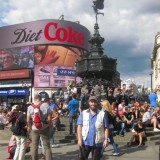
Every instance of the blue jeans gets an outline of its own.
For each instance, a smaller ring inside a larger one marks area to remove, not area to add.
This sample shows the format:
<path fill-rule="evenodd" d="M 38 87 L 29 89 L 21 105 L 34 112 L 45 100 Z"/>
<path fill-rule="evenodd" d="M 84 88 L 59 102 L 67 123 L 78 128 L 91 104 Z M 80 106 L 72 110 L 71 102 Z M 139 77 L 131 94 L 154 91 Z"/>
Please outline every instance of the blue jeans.
<path fill-rule="evenodd" d="M 53 124 L 51 124 L 49 129 L 50 141 L 50 145 L 53 145 L 54 143 L 54 135 L 53 137 L 54 131 Z"/>
<path fill-rule="evenodd" d="M 119 133 L 120 134 L 124 134 L 124 130 L 126 129 L 126 124 L 127 123 L 123 122 L 121 124 L 121 129 Z"/>
<path fill-rule="evenodd" d="M 130 127 L 131 126 L 133 130 L 134 128 L 134 120 L 130 123 L 132 124 L 128 124 L 126 125 Z M 126 127 L 126 126 L 125 125 L 125 127 Z"/>
<path fill-rule="evenodd" d="M 119 153 L 118 152 L 117 144 L 114 142 L 113 133 L 114 130 L 113 129 L 109 129 L 109 138 L 110 142 L 108 143 L 112 144 L 113 148 L 115 153 Z"/>
<path fill-rule="evenodd" d="M 73 134 L 73 127 L 74 125 L 74 130 L 76 134 L 77 132 L 77 123 L 78 113 L 74 113 L 74 114 L 69 115 L 69 126 L 70 126 L 69 130 L 69 134 Z"/>
<path fill-rule="evenodd" d="M 134 129 L 134 119 L 131 124 L 132 125 L 132 129 Z"/>

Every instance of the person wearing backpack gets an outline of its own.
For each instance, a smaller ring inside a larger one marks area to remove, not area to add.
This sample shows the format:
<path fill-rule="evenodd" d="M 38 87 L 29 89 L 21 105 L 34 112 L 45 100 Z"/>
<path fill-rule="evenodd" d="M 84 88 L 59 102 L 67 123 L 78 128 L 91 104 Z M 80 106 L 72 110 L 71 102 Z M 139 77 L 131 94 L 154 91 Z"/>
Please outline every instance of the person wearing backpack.
<path fill-rule="evenodd" d="M 26 147 L 27 135 L 27 127 L 26 116 L 23 112 L 23 108 L 17 105 L 15 105 L 12 107 L 12 111 L 8 113 L 8 123 L 11 123 L 12 121 L 12 125 L 11 130 L 16 137 L 16 147 L 17 145 L 13 160 L 25 160 Z M 10 155 L 10 158 L 12 158 L 12 155 Z"/>
<path fill-rule="evenodd" d="M 30 105 L 27 110 L 27 116 L 28 132 L 32 131 L 31 132 L 32 136 L 32 145 L 31 154 L 32 160 L 38 160 L 38 145 L 40 137 L 42 138 L 45 150 L 45 159 L 48 160 L 52 160 L 52 153 L 50 147 L 50 146 L 49 127 L 51 122 L 51 111 L 49 108 L 49 104 L 41 101 L 41 97 L 39 94 L 34 96 L 34 104 Z"/>

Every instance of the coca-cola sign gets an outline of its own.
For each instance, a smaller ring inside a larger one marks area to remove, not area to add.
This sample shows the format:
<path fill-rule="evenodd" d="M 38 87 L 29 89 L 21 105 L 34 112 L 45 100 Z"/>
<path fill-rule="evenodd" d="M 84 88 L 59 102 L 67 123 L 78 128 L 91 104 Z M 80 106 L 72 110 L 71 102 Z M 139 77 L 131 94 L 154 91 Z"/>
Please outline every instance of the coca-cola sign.
<path fill-rule="evenodd" d="M 87 50 L 89 49 L 89 45 L 88 40 L 90 37 L 90 33 L 87 28 L 79 24 L 72 22 L 61 20 L 39 20 L 41 21 L 37 21 L 20 24 L 10 26 L 2 27 L 0 29 L 0 49 L 6 48 L 10 48 L 23 46 L 34 45 L 45 44 L 66 45 L 81 48 Z"/>

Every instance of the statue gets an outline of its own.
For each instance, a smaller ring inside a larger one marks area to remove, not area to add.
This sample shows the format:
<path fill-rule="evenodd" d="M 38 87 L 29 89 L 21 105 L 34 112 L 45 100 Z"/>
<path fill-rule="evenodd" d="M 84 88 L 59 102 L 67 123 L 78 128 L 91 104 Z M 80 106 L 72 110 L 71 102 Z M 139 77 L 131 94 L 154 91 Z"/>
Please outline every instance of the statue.
<path fill-rule="evenodd" d="M 102 10 L 104 7 L 104 3 L 103 5 L 104 1 L 105 0 L 93 0 L 93 5 L 94 3 L 93 8 L 96 13 L 98 13 L 98 9 Z"/>
<path fill-rule="evenodd" d="M 100 14 L 104 15 L 104 13 L 102 13 L 98 12 L 99 8 L 101 11 L 104 7 L 104 3 L 103 5 L 104 1 L 105 0 L 93 0 L 93 5 L 94 3 L 93 8 L 96 15 L 96 24 L 97 22 L 97 15 Z"/>

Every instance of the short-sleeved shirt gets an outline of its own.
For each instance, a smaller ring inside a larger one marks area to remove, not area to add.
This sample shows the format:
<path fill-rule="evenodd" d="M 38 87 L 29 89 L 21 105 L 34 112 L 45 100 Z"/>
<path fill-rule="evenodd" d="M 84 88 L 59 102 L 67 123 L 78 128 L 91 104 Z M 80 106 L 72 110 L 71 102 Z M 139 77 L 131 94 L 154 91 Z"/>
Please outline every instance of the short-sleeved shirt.
<path fill-rule="evenodd" d="M 69 116 L 71 116 L 75 113 L 78 113 L 79 103 L 79 101 L 75 99 L 74 99 L 70 101 L 69 102 L 67 107 L 69 110 Z"/>
<path fill-rule="evenodd" d="M 135 131 L 139 133 L 145 131 L 145 128 L 143 124 L 142 128 L 139 128 L 138 124 L 137 123 L 134 127 Z"/>
<path fill-rule="evenodd" d="M 120 103 L 118 106 L 118 115 L 120 116 L 124 115 L 122 114 L 125 113 L 125 106 L 122 106 Z"/>
<path fill-rule="evenodd" d="M 100 86 L 96 86 L 92 89 L 95 91 L 95 95 L 98 96 L 102 95 L 101 94 L 101 90 Z"/>
<path fill-rule="evenodd" d="M 42 130 L 48 127 L 47 120 L 48 113 L 49 114 L 51 114 L 51 109 L 50 111 L 49 104 L 47 103 L 43 103 L 41 104 L 40 108 L 41 117 L 44 125 L 43 126 L 41 129 L 37 129 L 34 125 L 33 123 L 32 126 L 32 130 Z M 32 105 L 31 104 L 28 108 L 27 112 L 27 116 L 30 116 L 32 119 L 33 120 L 34 113 L 34 109 Z M 40 103 L 41 103 L 40 101 L 39 103 L 37 104 L 35 104 L 33 105 L 38 105 Z"/>
<path fill-rule="evenodd" d="M 132 118 L 133 113 L 131 112 L 126 113 L 126 111 L 124 114 L 127 120 L 131 120 Z"/>
<path fill-rule="evenodd" d="M 152 94 L 149 95 L 150 105 L 152 107 L 156 107 L 157 105 L 157 101 L 158 97 L 157 94 L 152 93 Z"/>
<path fill-rule="evenodd" d="M 96 146 L 100 147 L 104 144 L 101 143 L 97 144 L 95 144 L 96 130 L 95 124 L 97 119 L 97 114 L 98 116 L 97 112 L 99 111 L 95 112 L 95 113 L 93 116 L 90 112 L 89 115 L 89 129 L 88 134 L 85 141 L 84 139 L 83 142 L 85 145 L 92 146 Z M 104 127 L 104 131 L 107 127 L 108 129 L 108 120 L 107 115 L 104 115 L 103 123 Z M 78 118 L 77 125 L 83 125 L 83 112 L 81 112 L 80 116 Z"/>
<path fill-rule="evenodd" d="M 149 112 L 145 112 L 142 118 L 142 122 L 145 122 L 151 118 L 151 113 Z"/>
<path fill-rule="evenodd" d="M 57 106 L 54 102 L 52 105 L 51 103 L 49 107 L 51 111 L 56 110 Z"/>

